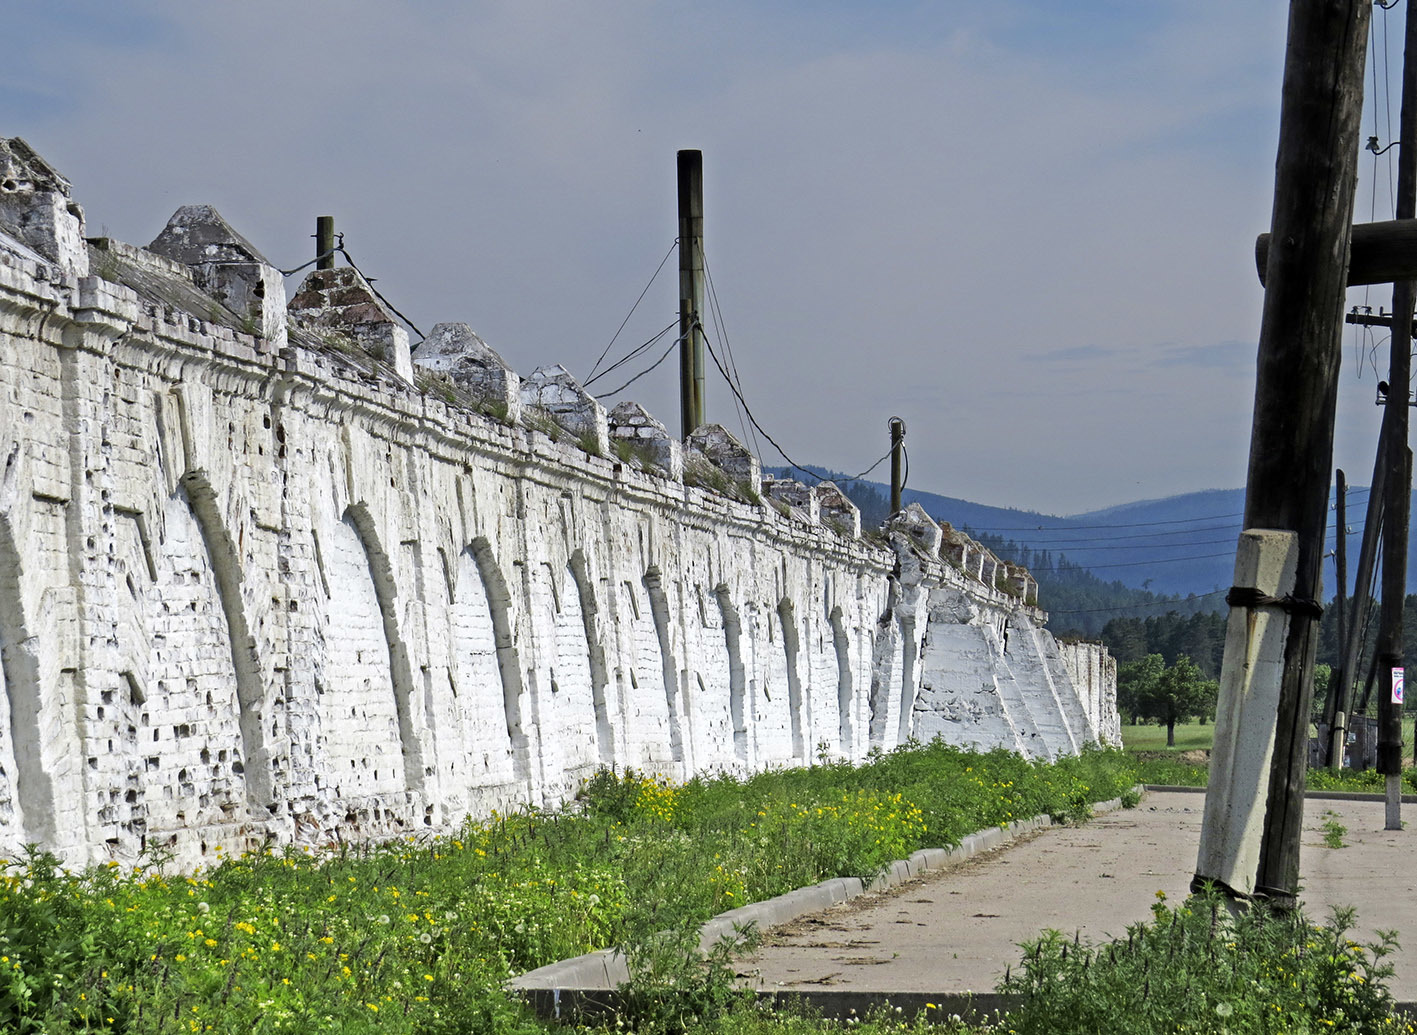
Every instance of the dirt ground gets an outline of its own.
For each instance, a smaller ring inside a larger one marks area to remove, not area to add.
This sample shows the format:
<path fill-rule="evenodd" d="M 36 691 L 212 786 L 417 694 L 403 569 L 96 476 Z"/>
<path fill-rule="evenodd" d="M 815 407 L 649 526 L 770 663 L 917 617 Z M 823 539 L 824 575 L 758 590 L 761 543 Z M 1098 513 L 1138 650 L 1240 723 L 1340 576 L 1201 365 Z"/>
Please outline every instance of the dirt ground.
<path fill-rule="evenodd" d="M 929 875 L 882 894 L 865 896 L 770 931 L 758 951 L 738 967 L 761 989 L 837 988 L 864 991 L 919 992 L 989 991 L 1019 957 L 1018 945 L 1050 927 L 1097 942 L 1123 933 L 1129 924 L 1148 919 L 1158 890 L 1174 902 L 1186 896 L 1195 865 L 1205 794 L 1151 791 L 1136 809 L 1111 812 L 1078 827 L 1054 827 L 950 870 Z M 1301 866 L 1302 899 L 1314 920 L 1326 918 L 1333 905 L 1356 907 L 1359 938 L 1372 939 L 1377 928 L 1394 929 L 1412 948 L 1398 954 L 1392 990 L 1400 1001 L 1417 1001 L 1417 867 L 1411 831 L 1384 831 L 1383 803 L 1310 799 L 1306 804 Z M 1324 822 L 1346 826 L 1345 848 L 1324 846 Z"/>

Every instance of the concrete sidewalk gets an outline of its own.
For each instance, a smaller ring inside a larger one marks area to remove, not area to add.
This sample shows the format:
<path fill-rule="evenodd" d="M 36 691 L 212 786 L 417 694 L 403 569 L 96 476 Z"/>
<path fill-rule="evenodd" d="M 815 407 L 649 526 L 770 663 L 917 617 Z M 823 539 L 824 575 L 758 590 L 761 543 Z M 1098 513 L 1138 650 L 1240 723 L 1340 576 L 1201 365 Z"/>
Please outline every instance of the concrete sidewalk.
<path fill-rule="evenodd" d="M 1186 896 L 1195 864 L 1204 800 L 1203 792 L 1152 791 L 1136 809 L 1111 812 L 1078 827 L 1052 827 L 952 869 L 927 874 L 884 893 L 870 894 L 771 929 L 757 953 L 740 961 L 740 968 L 761 990 L 809 992 L 828 989 L 872 993 L 988 992 L 1020 956 L 1018 945 L 1050 927 L 1097 941 L 1124 934 L 1127 925 L 1148 919 L 1158 890 L 1174 903 Z M 1417 1001 L 1417 868 L 1410 831 L 1385 832 L 1382 802 L 1308 799 L 1306 805 L 1301 867 L 1304 907 L 1315 921 L 1326 919 L 1332 905 L 1356 907 L 1358 939 L 1370 940 L 1377 928 L 1396 929 L 1410 947 L 1397 955 L 1392 991 L 1399 1001 Z M 1331 850 L 1323 845 L 1323 824 L 1330 814 L 1347 828 L 1345 848 Z"/>

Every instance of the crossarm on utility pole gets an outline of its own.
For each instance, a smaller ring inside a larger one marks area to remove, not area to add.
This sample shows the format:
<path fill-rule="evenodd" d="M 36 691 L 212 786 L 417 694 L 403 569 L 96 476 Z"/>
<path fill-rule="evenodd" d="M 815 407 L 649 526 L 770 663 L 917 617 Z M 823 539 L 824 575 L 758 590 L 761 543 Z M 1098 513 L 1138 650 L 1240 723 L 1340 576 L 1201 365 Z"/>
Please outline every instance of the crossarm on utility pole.
<path fill-rule="evenodd" d="M 1347 286 L 1357 286 L 1392 283 L 1403 279 L 1417 279 L 1417 219 L 1407 218 L 1357 224 L 1352 227 L 1350 258 Z M 1269 233 L 1262 233 L 1256 238 L 1255 253 L 1257 271 L 1262 286 L 1267 286 L 1267 267 L 1271 242 Z"/>

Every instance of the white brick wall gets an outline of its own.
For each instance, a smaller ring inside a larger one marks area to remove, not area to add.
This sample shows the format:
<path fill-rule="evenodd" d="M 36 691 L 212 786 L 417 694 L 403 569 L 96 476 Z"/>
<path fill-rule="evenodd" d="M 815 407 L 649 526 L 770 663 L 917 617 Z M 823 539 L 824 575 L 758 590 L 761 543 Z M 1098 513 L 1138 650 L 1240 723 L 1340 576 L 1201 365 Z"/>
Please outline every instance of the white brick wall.
<path fill-rule="evenodd" d="M 582 452 L 575 444 L 482 417 L 350 364 L 340 351 L 301 346 L 297 327 L 283 350 L 109 284 L 78 308 L 78 287 L 0 234 L 0 777 L 0 856 L 36 839 L 76 864 L 170 848 L 184 867 L 271 837 L 308 843 L 451 827 L 464 816 L 522 800 L 554 805 L 601 764 L 674 776 L 810 762 L 819 752 L 854 759 L 915 734 L 1021 747 L 1020 729 L 1069 744 L 1116 727 L 1109 658 L 1056 648 L 1041 630 L 1001 640 L 1010 621 L 1037 622 L 1030 609 L 900 541 L 891 549 Z M 937 614 L 938 593 L 969 602 L 969 616 Z M 963 721 L 953 677 L 975 681 Z"/>

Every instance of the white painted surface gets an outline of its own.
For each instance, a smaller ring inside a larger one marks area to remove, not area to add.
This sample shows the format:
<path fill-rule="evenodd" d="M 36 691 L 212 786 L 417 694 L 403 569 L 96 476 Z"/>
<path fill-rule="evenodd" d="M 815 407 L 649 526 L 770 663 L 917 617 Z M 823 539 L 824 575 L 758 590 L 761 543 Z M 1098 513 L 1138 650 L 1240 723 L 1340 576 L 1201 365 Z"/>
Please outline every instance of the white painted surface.
<path fill-rule="evenodd" d="M 1114 668 L 1101 650 L 1057 649 L 1034 608 L 952 565 L 919 514 L 885 546 L 856 536 L 830 499 L 795 509 L 743 503 L 460 407 L 290 321 L 285 349 L 97 276 L 79 282 L 0 230 L 0 760 L 0 856 L 36 839 L 77 865 L 169 846 L 184 867 L 269 837 L 299 844 L 451 828 L 465 816 L 523 800 L 553 806 L 601 764 L 673 776 L 863 756 L 917 737 L 1054 754 L 1115 730 Z M 175 299 L 197 290 L 176 265 L 152 259 Z M 978 546 L 955 535 L 948 542 L 960 556 Z"/>

